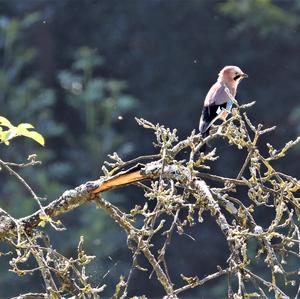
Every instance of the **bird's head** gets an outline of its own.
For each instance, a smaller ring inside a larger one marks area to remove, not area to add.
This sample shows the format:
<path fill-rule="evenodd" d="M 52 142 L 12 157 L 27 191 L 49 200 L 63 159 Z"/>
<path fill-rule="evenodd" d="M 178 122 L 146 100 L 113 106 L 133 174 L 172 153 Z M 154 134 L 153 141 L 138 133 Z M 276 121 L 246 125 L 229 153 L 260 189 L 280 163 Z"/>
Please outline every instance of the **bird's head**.
<path fill-rule="evenodd" d="M 220 71 L 218 80 L 222 82 L 231 84 L 236 85 L 244 78 L 247 78 L 248 76 L 247 74 L 242 71 L 239 67 L 235 66 L 226 66 Z"/>

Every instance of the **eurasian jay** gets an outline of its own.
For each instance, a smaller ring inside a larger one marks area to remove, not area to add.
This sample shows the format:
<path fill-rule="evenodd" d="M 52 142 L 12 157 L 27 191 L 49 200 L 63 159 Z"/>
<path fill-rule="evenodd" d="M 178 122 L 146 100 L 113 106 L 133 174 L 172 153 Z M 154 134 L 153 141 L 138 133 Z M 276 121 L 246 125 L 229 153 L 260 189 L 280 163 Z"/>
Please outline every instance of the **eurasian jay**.
<path fill-rule="evenodd" d="M 238 85 L 242 79 L 249 77 L 239 67 L 235 66 L 225 66 L 219 73 L 217 82 L 212 85 L 206 96 L 200 120 L 199 126 L 199 130 L 202 136 L 205 137 L 209 135 L 209 131 L 213 122 L 218 118 L 224 121 L 229 113 L 225 110 L 230 111 L 233 104 L 226 91 L 226 87 L 231 95 L 235 97 Z"/>

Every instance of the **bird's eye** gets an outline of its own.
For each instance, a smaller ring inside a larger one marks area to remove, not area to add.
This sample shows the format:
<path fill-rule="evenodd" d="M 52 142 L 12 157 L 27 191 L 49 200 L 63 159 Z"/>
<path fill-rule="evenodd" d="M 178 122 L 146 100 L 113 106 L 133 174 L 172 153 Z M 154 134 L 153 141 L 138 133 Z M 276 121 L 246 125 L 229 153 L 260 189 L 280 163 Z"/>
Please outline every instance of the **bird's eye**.
<path fill-rule="evenodd" d="M 233 80 L 235 80 L 235 81 L 241 77 L 241 76 L 237 71 L 236 73 L 235 71 Z"/>

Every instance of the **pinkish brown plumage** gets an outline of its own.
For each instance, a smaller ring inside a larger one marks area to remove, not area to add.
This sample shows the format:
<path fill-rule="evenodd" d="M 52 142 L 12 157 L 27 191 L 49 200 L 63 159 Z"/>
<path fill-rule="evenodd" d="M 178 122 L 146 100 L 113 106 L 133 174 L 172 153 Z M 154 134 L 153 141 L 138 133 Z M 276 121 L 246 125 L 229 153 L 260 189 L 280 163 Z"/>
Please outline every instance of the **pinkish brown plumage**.
<path fill-rule="evenodd" d="M 199 125 L 199 132 L 204 136 L 208 136 L 211 122 L 215 119 L 218 114 L 217 110 L 218 111 L 223 108 L 230 109 L 233 104 L 225 90 L 227 87 L 234 98 L 235 97 L 238 85 L 242 79 L 248 77 L 239 67 L 235 66 L 225 66 L 219 73 L 217 82 L 214 84 L 212 86 L 208 92 L 205 99 Z"/>

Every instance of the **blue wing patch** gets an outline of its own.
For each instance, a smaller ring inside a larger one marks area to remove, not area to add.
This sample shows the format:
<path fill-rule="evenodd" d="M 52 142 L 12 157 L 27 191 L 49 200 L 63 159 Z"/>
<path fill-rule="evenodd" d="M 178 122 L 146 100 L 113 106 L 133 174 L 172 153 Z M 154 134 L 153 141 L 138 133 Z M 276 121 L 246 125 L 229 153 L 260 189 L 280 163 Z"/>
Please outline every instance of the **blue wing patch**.
<path fill-rule="evenodd" d="M 230 111 L 233 105 L 233 102 L 230 98 L 227 102 L 226 106 L 226 110 L 229 110 Z"/>

